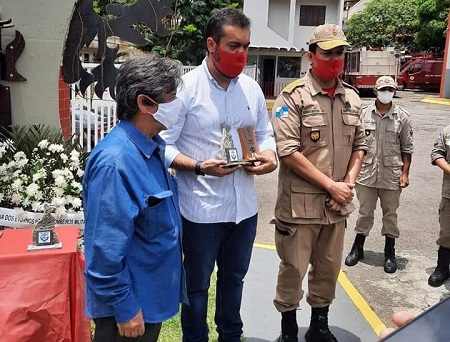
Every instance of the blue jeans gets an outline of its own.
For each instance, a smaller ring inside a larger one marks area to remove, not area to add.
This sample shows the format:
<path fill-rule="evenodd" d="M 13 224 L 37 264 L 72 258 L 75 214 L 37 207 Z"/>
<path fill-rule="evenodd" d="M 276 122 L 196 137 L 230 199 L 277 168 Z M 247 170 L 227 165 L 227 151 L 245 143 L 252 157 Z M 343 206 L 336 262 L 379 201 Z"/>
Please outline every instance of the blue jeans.
<path fill-rule="evenodd" d="M 208 342 L 207 308 L 210 279 L 216 261 L 218 269 L 217 273 L 215 321 L 220 342 L 239 342 L 243 326 L 240 314 L 243 286 L 243 280 L 248 270 L 254 241 L 256 233 L 257 214 L 236 224 L 228 222 L 224 223 L 194 223 L 183 218 L 183 233 L 184 265 L 186 273 L 187 289 L 189 305 L 182 305 L 181 319 L 184 342 Z"/>

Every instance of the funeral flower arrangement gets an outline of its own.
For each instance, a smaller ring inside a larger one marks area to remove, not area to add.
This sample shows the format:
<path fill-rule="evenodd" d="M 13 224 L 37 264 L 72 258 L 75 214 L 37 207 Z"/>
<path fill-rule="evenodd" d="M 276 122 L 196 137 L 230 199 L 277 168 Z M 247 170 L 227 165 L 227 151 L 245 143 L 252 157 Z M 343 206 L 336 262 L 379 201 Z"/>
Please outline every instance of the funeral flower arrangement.
<path fill-rule="evenodd" d="M 67 213 L 82 212 L 82 187 L 81 183 L 85 164 L 88 153 L 84 151 L 80 145 L 70 139 L 66 139 L 60 130 L 41 125 L 34 125 L 30 126 L 14 126 L 0 131 L 0 207 L 14 209 L 19 221 L 26 216 L 25 212 L 44 213 L 44 205 L 50 205 L 55 208 L 56 217 L 67 217 Z"/>

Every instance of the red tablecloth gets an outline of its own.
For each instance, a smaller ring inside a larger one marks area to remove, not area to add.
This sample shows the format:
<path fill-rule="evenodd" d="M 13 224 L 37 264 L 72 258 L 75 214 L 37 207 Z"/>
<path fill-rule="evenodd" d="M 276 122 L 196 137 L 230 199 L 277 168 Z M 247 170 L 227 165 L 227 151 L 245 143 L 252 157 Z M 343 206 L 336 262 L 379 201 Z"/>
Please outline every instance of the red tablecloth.
<path fill-rule="evenodd" d="M 74 225 L 55 228 L 63 245 L 62 249 L 27 251 L 27 246 L 31 243 L 32 229 L 6 229 L 0 239 L 0 342 L 85 342 L 90 341 L 90 322 L 84 313 L 85 289 L 83 272 L 84 268 L 84 257 L 77 249 L 78 228 Z"/>

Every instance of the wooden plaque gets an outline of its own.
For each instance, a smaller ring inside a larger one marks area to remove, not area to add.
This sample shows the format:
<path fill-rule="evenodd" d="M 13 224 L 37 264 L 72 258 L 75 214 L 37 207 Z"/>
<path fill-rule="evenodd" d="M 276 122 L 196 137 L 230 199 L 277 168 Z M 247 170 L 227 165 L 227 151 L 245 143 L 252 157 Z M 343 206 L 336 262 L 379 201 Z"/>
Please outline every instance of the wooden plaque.
<path fill-rule="evenodd" d="M 255 160 L 254 154 L 259 154 L 259 147 L 257 141 L 255 132 L 253 127 L 246 127 L 237 129 L 242 148 L 243 160 Z"/>

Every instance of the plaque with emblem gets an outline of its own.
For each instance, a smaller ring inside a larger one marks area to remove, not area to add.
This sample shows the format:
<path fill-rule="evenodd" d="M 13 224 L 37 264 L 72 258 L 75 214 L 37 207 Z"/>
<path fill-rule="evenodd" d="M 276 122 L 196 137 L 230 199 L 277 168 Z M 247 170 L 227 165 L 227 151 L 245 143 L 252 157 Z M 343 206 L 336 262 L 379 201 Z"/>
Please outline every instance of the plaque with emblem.
<path fill-rule="evenodd" d="M 220 145 L 221 158 L 227 162 L 227 163 L 221 166 L 224 168 L 230 168 L 235 167 L 239 165 L 252 165 L 256 159 L 252 156 L 256 153 L 259 153 L 258 146 L 256 142 L 256 139 L 253 128 L 241 128 L 237 129 L 243 152 L 243 157 L 241 160 L 239 157 L 237 148 L 235 147 L 233 139 L 230 132 L 231 128 L 228 124 L 222 122 L 221 127 L 221 131 L 222 135 Z"/>
<path fill-rule="evenodd" d="M 228 163 L 232 163 L 239 162 L 238 153 L 236 148 L 227 148 L 226 151 L 226 159 Z"/>
<path fill-rule="evenodd" d="M 32 237 L 32 244 L 27 246 L 29 251 L 45 249 L 57 249 L 62 248 L 62 244 L 59 240 L 58 234 L 54 231 L 56 221 L 53 217 L 51 213 L 55 208 L 49 206 L 45 206 L 43 217 L 39 220 L 33 230 Z"/>

